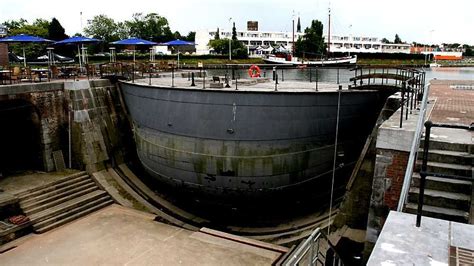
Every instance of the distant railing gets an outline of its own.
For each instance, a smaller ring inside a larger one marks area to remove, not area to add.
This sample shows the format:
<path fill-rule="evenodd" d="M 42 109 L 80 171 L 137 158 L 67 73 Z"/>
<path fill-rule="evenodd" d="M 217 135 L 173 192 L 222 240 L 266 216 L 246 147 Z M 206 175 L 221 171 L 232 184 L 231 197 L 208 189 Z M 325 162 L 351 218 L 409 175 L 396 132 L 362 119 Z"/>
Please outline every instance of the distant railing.
<path fill-rule="evenodd" d="M 311 235 L 291 253 L 287 256 L 287 259 L 281 264 L 286 266 L 295 265 L 345 265 L 337 253 L 334 246 L 330 242 L 326 236 L 319 227 L 313 231 Z M 327 244 L 327 247 L 322 246 Z"/>
<path fill-rule="evenodd" d="M 372 89 L 376 88 L 397 90 L 401 92 L 401 100 L 400 105 L 401 109 L 399 127 L 403 128 L 403 120 L 408 120 L 409 116 L 417 107 L 421 97 L 424 93 L 425 85 L 425 72 L 417 69 L 400 67 L 361 66 L 352 69 L 356 75 L 349 80 L 354 83 L 352 89 Z"/>

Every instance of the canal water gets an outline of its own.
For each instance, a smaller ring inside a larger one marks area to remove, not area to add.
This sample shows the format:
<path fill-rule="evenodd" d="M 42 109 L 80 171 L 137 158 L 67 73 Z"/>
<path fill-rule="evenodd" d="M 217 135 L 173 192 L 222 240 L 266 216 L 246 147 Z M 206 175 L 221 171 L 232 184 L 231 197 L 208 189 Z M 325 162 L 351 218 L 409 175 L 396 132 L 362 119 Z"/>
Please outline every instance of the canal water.
<path fill-rule="evenodd" d="M 276 69 L 279 76 L 279 80 L 305 81 L 309 82 L 310 80 L 314 82 L 316 79 L 320 82 L 327 83 L 338 83 L 338 77 L 339 79 L 339 83 L 349 83 L 349 79 L 354 76 L 354 72 L 347 68 L 322 68 L 316 69 L 312 68 L 296 69 L 283 69 Z M 423 69 L 426 73 L 426 80 L 429 81 L 433 79 L 468 80 L 474 80 L 474 67 L 441 67 L 437 68 L 427 68 Z M 227 73 L 229 77 L 233 74 L 231 70 L 221 69 L 209 69 L 207 71 L 209 76 L 223 76 Z M 248 71 L 247 69 L 236 69 L 234 72 L 235 77 L 239 79 L 245 79 L 249 78 Z M 272 77 L 272 69 L 262 69 L 261 74 L 262 77 Z"/>

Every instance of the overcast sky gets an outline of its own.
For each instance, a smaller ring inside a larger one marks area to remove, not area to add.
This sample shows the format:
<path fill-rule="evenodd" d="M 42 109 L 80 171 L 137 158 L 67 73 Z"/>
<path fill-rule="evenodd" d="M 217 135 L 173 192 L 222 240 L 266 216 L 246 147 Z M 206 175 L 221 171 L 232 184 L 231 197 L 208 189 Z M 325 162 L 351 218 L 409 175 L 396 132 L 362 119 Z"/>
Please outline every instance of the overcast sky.
<path fill-rule="evenodd" d="M 103 13 L 117 21 L 129 20 L 135 12 L 149 13 L 155 12 L 167 18 L 173 31 L 178 31 L 182 34 L 200 29 L 228 28 L 230 16 L 235 21 L 238 29 L 246 29 L 246 20 L 258 20 L 260 30 L 281 31 L 291 31 L 293 9 L 296 15 L 300 14 L 303 30 L 313 18 L 324 22 L 326 31 L 328 7 L 331 6 L 332 14 L 332 25 L 331 29 L 334 34 L 345 34 L 393 39 L 397 32 L 403 41 L 413 41 L 434 43 L 449 42 L 468 43 L 474 46 L 474 0 L 452 0 L 448 1 L 420 0 L 333 0 L 292 0 L 179 0 L 172 1 L 162 0 L 149 1 L 93 0 L 67 1 L 63 0 L 1 0 L 0 21 L 23 18 L 30 22 L 37 18 L 50 19 L 55 16 L 70 35 L 81 31 L 81 20 L 80 11 L 82 11 L 82 23 L 85 27 L 88 19 Z"/>

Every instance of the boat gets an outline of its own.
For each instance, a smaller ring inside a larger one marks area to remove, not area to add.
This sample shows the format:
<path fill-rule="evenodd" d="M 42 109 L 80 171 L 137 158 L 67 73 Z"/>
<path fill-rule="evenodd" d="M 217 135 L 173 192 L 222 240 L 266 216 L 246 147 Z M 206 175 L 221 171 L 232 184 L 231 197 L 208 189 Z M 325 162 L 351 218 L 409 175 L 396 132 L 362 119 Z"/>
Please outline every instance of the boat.
<path fill-rule="evenodd" d="M 331 58 L 319 60 L 314 60 L 300 59 L 296 57 L 287 56 L 270 55 L 263 59 L 264 62 L 270 64 L 281 64 L 295 66 L 305 65 L 310 66 L 321 66 L 344 65 L 353 65 L 357 63 L 357 55 L 335 58 Z"/>
<path fill-rule="evenodd" d="M 239 80 L 239 91 L 232 88 L 200 88 L 180 85 L 175 77 L 173 86 L 164 83 L 149 85 L 148 81 L 138 82 L 119 81 L 126 106 L 132 121 L 138 158 L 145 171 L 157 180 L 186 192 L 195 192 L 233 200 L 270 198 L 288 199 L 295 195 L 302 195 L 308 192 L 322 197 L 327 196 L 330 190 L 334 164 L 337 187 L 345 186 L 367 138 L 388 95 L 386 91 L 337 90 L 336 85 L 332 91 L 315 91 L 311 83 L 305 83 L 313 89 L 303 89 L 295 82 L 295 88 L 275 91 L 273 82 L 268 81 L 268 89 L 262 89 L 263 83 L 246 86 L 245 80 Z M 335 148 L 336 127 L 339 134 Z"/>
<path fill-rule="evenodd" d="M 309 66 L 322 66 L 353 65 L 357 63 L 357 55 L 342 57 L 333 58 L 329 57 L 330 52 L 331 28 L 331 20 L 330 9 L 329 11 L 329 17 L 328 38 L 327 55 L 328 55 L 326 59 L 314 60 L 301 59 L 293 56 L 287 53 L 279 53 L 270 55 L 263 59 L 264 62 L 270 64 L 280 64 L 296 66 L 306 65 Z M 293 35 L 294 37 L 294 30 Z"/>

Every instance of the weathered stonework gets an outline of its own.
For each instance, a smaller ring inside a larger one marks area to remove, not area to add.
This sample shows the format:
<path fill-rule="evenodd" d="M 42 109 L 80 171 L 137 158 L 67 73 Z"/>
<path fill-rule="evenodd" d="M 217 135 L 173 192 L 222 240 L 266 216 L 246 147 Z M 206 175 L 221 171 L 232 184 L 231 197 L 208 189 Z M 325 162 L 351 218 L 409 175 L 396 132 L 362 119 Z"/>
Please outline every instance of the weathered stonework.
<path fill-rule="evenodd" d="M 3 86 L 0 91 L 0 101 L 20 100 L 32 106 L 32 121 L 38 129 L 41 148 L 40 160 L 44 171 L 54 171 L 55 167 L 52 152 L 58 150 L 62 150 L 67 165 L 69 165 L 69 145 L 72 149 L 72 167 L 93 172 L 102 169 L 106 164 L 116 159 L 119 163 L 123 162 L 124 151 L 123 146 L 124 136 L 128 131 L 121 126 L 126 125 L 127 121 L 123 111 L 117 87 L 108 80 L 85 80 L 83 81 L 19 84 Z M 68 133 L 69 129 L 69 115 L 71 120 L 71 143 L 69 143 Z"/>

